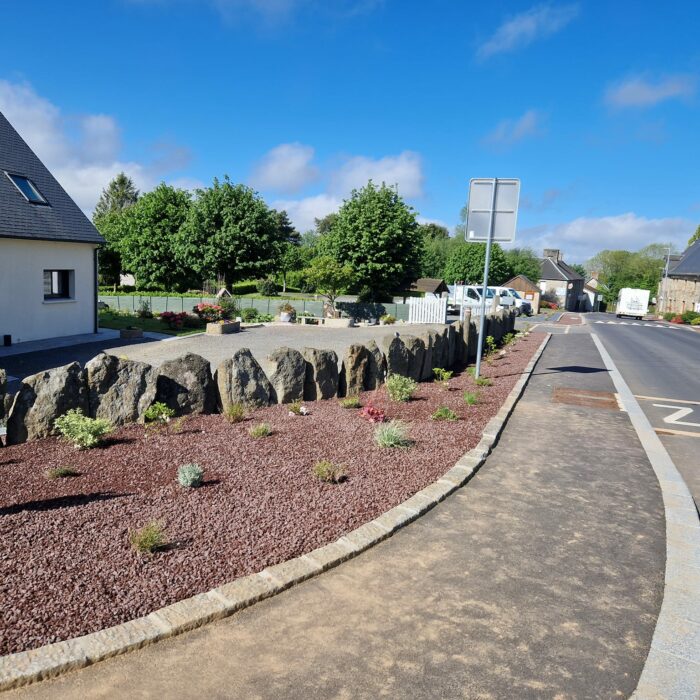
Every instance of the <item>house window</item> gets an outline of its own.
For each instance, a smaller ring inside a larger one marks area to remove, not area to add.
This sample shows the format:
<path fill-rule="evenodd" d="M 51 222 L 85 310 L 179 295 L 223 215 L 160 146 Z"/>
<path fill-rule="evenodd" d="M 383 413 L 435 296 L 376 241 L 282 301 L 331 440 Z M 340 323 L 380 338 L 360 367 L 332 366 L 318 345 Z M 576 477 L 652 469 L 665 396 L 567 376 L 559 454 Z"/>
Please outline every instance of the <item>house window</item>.
<path fill-rule="evenodd" d="M 68 299 L 72 298 L 71 288 L 74 270 L 44 270 L 43 276 L 44 284 L 44 300 L 59 299 Z"/>
<path fill-rule="evenodd" d="M 41 205 L 48 205 L 47 201 L 39 191 L 35 184 L 30 179 L 26 177 L 14 174 L 7 173 L 5 174 L 29 203 Z"/>

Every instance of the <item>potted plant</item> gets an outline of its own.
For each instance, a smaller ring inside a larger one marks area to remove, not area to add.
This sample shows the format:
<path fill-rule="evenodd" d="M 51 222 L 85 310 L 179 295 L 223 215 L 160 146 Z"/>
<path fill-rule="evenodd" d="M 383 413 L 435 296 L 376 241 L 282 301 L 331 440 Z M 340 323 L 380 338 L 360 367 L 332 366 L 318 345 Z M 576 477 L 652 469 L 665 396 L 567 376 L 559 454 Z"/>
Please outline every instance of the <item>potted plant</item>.
<path fill-rule="evenodd" d="M 280 316 L 280 321 L 288 323 L 292 321 L 296 314 L 296 310 L 289 302 L 285 302 L 279 306 Z"/>
<path fill-rule="evenodd" d="M 238 332 L 240 329 L 240 322 L 236 320 L 221 320 L 209 322 L 206 325 L 206 334 L 215 335 L 220 335 L 234 333 Z"/>

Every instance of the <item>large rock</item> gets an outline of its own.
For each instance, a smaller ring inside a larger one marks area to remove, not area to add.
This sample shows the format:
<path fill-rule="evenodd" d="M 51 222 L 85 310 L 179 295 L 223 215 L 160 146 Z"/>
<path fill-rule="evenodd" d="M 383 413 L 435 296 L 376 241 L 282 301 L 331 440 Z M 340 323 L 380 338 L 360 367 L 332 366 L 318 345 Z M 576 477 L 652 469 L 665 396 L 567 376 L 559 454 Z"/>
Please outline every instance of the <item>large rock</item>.
<path fill-rule="evenodd" d="M 24 379 L 17 393 L 8 417 L 6 438 L 7 444 L 16 444 L 35 439 L 46 437 L 53 433 L 54 420 L 72 409 L 79 409 L 87 413 L 87 396 L 84 373 L 77 361 L 68 365 L 38 373 Z"/>
<path fill-rule="evenodd" d="M 393 336 L 386 336 L 382 338 L 382 349 L 386 358 L 388 375 L 395 374 L 404 376 L 408 376 L 410 358 L 410 354 L 403 340 L 397 335 Z"/>
<path fill-rule="evenodd" d="M 367 370 L 370 359 L 370 354 L 368 349 L 362 344 L 352 344 L 347 350 L 344 357 L 340 373 L 338 396 L 349 396 L 358 394 L 364 389 Z"/>
<path fill-rule="evenodd" d="M 238 403 L 250 406 L 266 406 L 274 402 L 274 390 L 262 369 L 248 348 L 242 348 L 234 353 L 233 357 L 222 362 L 217 369 L 214 378 L 218 388 L 220 404 L 224 412 L 231 404 Z"/>
<path fill-rule="evenodd" d="M 441 331 L 428 331 L 434 334 L 433 335 L 432 368 L 444 368 L 446 356 L 445 339 Z"/>
<path fill-rule="evenodd" d="M 210 364 L 205 358 L 193 353 L 187 353 L 186 355 L 164 362 L 158 369 L 156 401 L 164 403 L 175 411 L 177 415 L 214 413 L 217 409 L 217 397 L 216 386 L 212 376 Z"/>
<path fill-rule="evenodd" d="M 305 361 L 305 376 L 303 394 L 304 400 L 310 400 L 328 399 L 336 396 L 338 389 L 338 382 L 339 378 L 337 354 L 331 350 L 320 350 L 312 348 L 305 348 L 301 351 Z"/>
<path fill-rule="evenodd" d="M 416 336 L 406 335 L 401 337 L 409 354 L 408 376 L 415 381 L 420 381 L 423 370 L 423 363 L 426 350 L 426 346 L 424 341 Z"/>
<path fill-rule="evenodd" d="M 369 355 L 367 368 L 365 378 L 365 390 L 375 390 L 385 382 L 387 370 L 386 367 L 386 359 L 375 340 L 370 340 L 366 345 Z"/>
<path fill-rule="evenodd" d="M 447 367 L 451 368 L 455 366 L 457 359 L 457 334 L 454 325 L 450 325 L 447 329 L 448 356 L 447 363 Z"/>
<path fill-rule="evenodd" d="M 282 347 L 275 350 L 266 358 L 270 368 L 269 381 L 273 388 L 278 403 L 289 403 L 303 400 L 306 369 L 306 363 L 301 353 L 288 347 Z"/>
<path fill-rule="evenodd" d="M 429 381 L 433 376 L 433 348 L 435 336 L 436 335 L 434 331 L 427 331 L 420 336 L 424 344 L 425 349 L 421 372 L 421 381 Z"/>
<path fill-rule="evenodd" d="M 115 426 L 142 420 L 145 412 L 155 401 L 157 384 L 158 371 L 150 365 L 102 353 L 86 363 L 89 413 L 93 418 L 104 418 Z"/>

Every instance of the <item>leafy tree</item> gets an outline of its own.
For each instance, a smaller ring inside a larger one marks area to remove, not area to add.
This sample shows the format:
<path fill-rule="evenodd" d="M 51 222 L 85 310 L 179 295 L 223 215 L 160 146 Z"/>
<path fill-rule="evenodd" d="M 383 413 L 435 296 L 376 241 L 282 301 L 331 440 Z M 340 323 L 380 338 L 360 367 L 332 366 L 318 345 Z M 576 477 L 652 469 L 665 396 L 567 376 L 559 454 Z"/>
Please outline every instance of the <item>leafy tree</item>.
<path fill-rule="evenodd" d="M 315 232 L 318 237 L 324 236 L 330 232 L 338 218 L 338 213 L 334 212 L 323 217 L 315 219 Z"/>
<path fill-rule="evenodd" d="M 287 278 L 289 273 L 300 270 L 304 267 L 305 260 L 302 247 L 285 241 L 282 246 L 281 253 L 278 258 L 277 265 L 282 277 L 282 292 L 287 292 Z"/>
<path fill-rule="evenodd" d="M 305 272 L 308 281 L 316 291 L 326 297 L 334 309 L 337 296 L 345 292 L 353 280 L 354 274 L 353 268 L 348 264 L 342 264 L 330 256 L 320 256 L 311 260 L 311 265 Z"/>
<path fill-rule="evenodd" d="M 445 268 L 445 277 L 448 282 L 462 281 L 468 284 L 477 284 L 483 281 L 486 247 L 486 243 L 464 243 L 455 248 L 450 255 Z M 489 284 L 498 285 L 507 280 L 510 270 L 502 248 L 496 243 L 492 243 L 491 254 L 489 269 Z"/>
<path fill-rule="evenodd" d="M 585 266 L 578 263 L 575 263 L 570 265 L 571 268 L 579 274 L 585 279 L 587 279 L 588 275 Z"/>
<path fill-rule="evenodd" d="M 102 192 L 93 213 L 93 222 L 107 242 L 99 248 L 99 259 L 100 275 L 104 283 L 118 285 L 122 271 L 122 263 L 119 251 L 120 221 L 120 213 L 137 202 L 139 193 L 131 179 L 123 171 L 114 178 Z"/>
<path fill-rule="evenodd" d="M 512 248 L 504 251 L 504 253 L 509 269 L 508 273 L 509 277 L 513 277 L 517 275 L 523 275 L 535 283 L 540 279 L 541 269 L 541 262 L 539 258 L 531 248 Z"/>
<path fill-rule="evenodd" d="M 199 190 L 178 237 L 177 250 L 185 265 L 192 268 L 202 277 L 223 277 L 229 290 L 236 281 L 263 277 L 274 270 L 283 235 L 280 231 L 277 213 L 269 209 L 265 202 L 250 188 L 241 184 L 232 184 L 227 175 L 222 182 L 215 178 L 212 187 Z"/>
<path fill-rule="evenodd" d="M 695 232 L 690 238 L 688 241 L 688 245 L 692 245 L 695 241 L 700 240 L 700 226 L 699 224 Z"/>
<path fill-rule="evenodd" d="M 275 219 L 277 228 L 277 236 L 278 240 L 292 244 L 297 246 L 301 244 L 301 235 L 295 228 L 289 219 L 287 212 L 283 210 L 281 211 L 271 210 Z"/>
<path fill-rule="evenodd" d="M 350 198 L 344 202 L 329 232 L 323 236 L 319 245 L 322 254 L 329 255 L 342 264 L 348 263 L 354 271 L 354 288 L 361 290 L 366 299 L 381 300 L 395 290 L 407 288 L 409 284 L 419 276 L 423 243 L 413 209 L 405 203 L 396 190 L 385 185 L 377 186 L 370 180 L 364 188 L 353 191 Z"/>
<path fill-rule="evenodd" d="M 449 232 L 447 228 L 438 224 L 430 222 L 432 223 L 420 224 L 419 229 L 425 240 L 445 240 L 449 238 Z"/>
<path fill-rule="evenodd" d="M 121 213 L 119 247 L 125 270 L 134 273 L 139 289 L 186 290 L 194 279 L 191 267 L 176 257 L 178 233 L 188 214 L 190 207 L 190 196 L 188 192 L 161 183 L 153 190 L 141 196 L 137 202 Z"/>

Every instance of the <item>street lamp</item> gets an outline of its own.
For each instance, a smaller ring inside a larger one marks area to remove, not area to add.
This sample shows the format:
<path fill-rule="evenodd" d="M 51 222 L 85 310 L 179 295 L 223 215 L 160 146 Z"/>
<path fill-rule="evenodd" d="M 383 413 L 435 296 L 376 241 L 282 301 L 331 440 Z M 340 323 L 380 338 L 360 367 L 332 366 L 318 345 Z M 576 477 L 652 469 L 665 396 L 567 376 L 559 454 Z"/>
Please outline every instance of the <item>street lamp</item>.
<path fill-rule="evenodd" d="M 667 281 L 669 265 L 669 261 L 671 252 L 671 247 L 670 245 L 666 247 L 667 252 L 665 265 L 662 284 L 662 308 L 658 313 L 662 313 L 666 311 L 667 297 Z"/>

